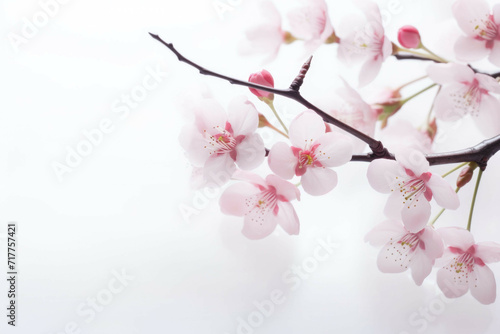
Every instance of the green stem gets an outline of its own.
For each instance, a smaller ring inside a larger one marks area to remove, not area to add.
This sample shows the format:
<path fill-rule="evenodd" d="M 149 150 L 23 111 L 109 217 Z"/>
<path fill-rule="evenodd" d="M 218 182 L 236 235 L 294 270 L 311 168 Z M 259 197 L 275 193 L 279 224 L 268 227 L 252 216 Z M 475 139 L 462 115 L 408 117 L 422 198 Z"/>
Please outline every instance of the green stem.
<path fill-rule="evenodd" d="M 422 44 L 421 43 L 421 48 L 427 52 L 434 57 L 435 57 L 436 60 L 439 60 L 444 63 L 448 63 L 449 62 L 445 59 L 437 55 L 431 51 L 426 47 Z"/>
<path fill-rule="evenodd" d="M 442 175 L 443 178 L 454 172 L 459 169 L 467 165 L 468 163 L 469 165 L 469 162 L 465 162 L 457 166 L 451 170 L 446 173 Z"/>
<path fill-rule="evenodd" d="M 427 54 L 419 52 L 409 49 L 398 47 L 397 53 L 398 52 L 405 52 L 421 57 L 434 60 L 438 62 L 445 63 L 447 63 L 447 61 L 440 57 L 429 52 L 431 54 Z"/>
<path fill-rule="evenodd" d="M 405 99 L 401 101 L 401 105 L 405 104 L 405 103 L 419 95 L 432 88 L 438 84 L 433 84 L 429 86 L 420 91 Z"/>
<path fill-rule="evenodd" d="M 467 226 L 467 230 L 470 231 L 471 229 L 472 218 L 475 204 L 476 199 L 479 186 L 481 180 L 482 172 L 483 172 L 480 168 L 479 170 L 475 188 L 474 190 L 472 202 Z"/>
<path fill-rule="evenodd" d="M 289 138 L 289 136 L 285 133 L 277 128 L 271 124 L 270 123 L 266 126 L 268 127 L 282 135 L 287 138 Z"/>
<path fill-rule="evenodd" d="M 279 116 L 276 110 L 272 101 L 271 100 L 268 104 L 266 101 L 266 103 L 271 109 L 285 131 L 285 132 L 288 136 L 288 130 L 284 123 Z"/>
<path fill-rule="evenodd" d="M 433 220 L 428 223 L 429 226 L 433 226 L 434 224 L 443 213 L 446 209 L 444 208 L 442 208 L 438 214 L 432 219 Z M 457 194 L 460 189 L 460 188 L 457 187 L 455 191 Z"/>
<path fill-rule="evenodd" d="M 410 81 L 404 84 L 403 84 L 396 89 L 394 90 L 397 91 L 398 91 L 407 86 L 424 79 L 428 77 L 427 75 L 420 77 Z"/>

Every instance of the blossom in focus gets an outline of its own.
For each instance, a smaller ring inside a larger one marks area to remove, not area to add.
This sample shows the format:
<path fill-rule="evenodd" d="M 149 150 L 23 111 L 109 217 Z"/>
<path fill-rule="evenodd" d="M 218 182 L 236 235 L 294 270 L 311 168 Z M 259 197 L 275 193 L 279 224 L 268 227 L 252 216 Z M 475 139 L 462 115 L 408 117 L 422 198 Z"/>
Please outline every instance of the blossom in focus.
<path fill-rule="evenodd" d="M 251 74 L 248 81 L 257 84 L 269 87 L 274 87 L 274 80 L 270 72 L 266 70 L 260 70 L 262 71 Z M 265 91 L 259 90 L 253 88 L 249 88 L 252 93 L 260 99 L 264 98 L 270 100 L 274 100 L 274 94 Z"/>
<path fill-rule="evenodd" d="M 392 152 L 398 152 L 407 149 L 417 150 L 425 154 L 432 153 L 432 141 L 427 131 L 418 130 L 407 120 L 398 119 L 390 123 L 387 127 L 382 130 L 380 139 L 384 144 L 384 146 Z"/>
<path fill-rule="evenodd" d="M 206 180 L 211 180 L 229 179 L 236 169 L 236 164 L 240 169 L 249 170 L 255 168 L 261 164 L 265 157 L 265 150 L 263 141 L 259 134 L 255 133 L 259 122 L 258 113 L 253 104 L 242 96 L 232 100 L 229 105 L 227 114 L 219 103 L 212 99 L 207 99 L 200 101 L 194 111 L 195 117 L 194 124 L 190 124 L 184 127 L 179 138 L 181 145 L 186 151 L 190 162 L 196 167 L 203 167 L 203 173 Z"/>
<path fill-rule="evenodd" d="M 290 179 L 295 175 L 301 177 L 301 183 L 305 191 L 310 194 L 315 196 L 324 195 L 333 189 L 337 183 L 337 175 L 335 171 L 329 168 L 342 165 L 350 161 L 352 157 L 352 145 L 347 138 L 339 134 L 330 132 L 325 134 L 325 124 L 321 117 L 310 111 L 306 111 L 295 118 L 290 125 L 289 132 L 289 136 L 292 146 L 280 141 L 274 145 L 271 150 L 268 157 L 269 166 L 274 173 L 285 179 Z"/>
<path fill-rule="evenodd" d="M 382 247 L 377 260 L 377 264 L 380 271 L 386 273 L 399 273 L 411 268 L 412 276 L 416 284 L 420 286 L 425 278 L 429 275 L 431 271 L 436 259 L 442 256 L 443 252 L 443 242 L 439 234 L 435 231 L 433 227 L 428 226 L 417 232 L 413 233 L 407 230 L 400 221 L 389 219 L 375 226 L 365 237 L 365 241 L 369 242 L 373 246 Z"/>
<path fill-rule="evenodd" d="M 302 0 L 303 5 L 288 12 L 287 16 L 290 26 L 290 33 L 296 38 L 304 41 L 306 49 L 310 52 L 314 51 L 318 47 L 334 34 L 334 29 L 329 18 L 327 5 L 325 0 Z"/>
<path fill-rule="evenodd" d="M 500 66 L 500 4 L 495 4 L 490 12 L 490 5 L 484 0 L 459 0 L 454 3 L 452 8 L 454 16 L 460 28 L 465 34 L 456 41 L 454 49 L 458 59 L 467 62 L 480 60 L 489 55 L 488 59 L 493 65 Z"/>
<path fill-rule="evenodd" d="M 434 111 L 437 118 L 443 121 L 454 121 L 466 115 L 471 115 L 477 126 L 485 136 L 491 137 L 500 134 L 500 103 L 499 99 L 490 93 L 500 93 L 500 84 L 493 78 L 485 74 L 475 73 L 469 66 L 450 63 L 448 64 L 432 64 L 428 66 L 427 73 L 432 80 L 443 87 L 436 98 Z"/>
<path fill-rule="evenodd" d="M 401 45 L 406 48 L 411 49 L 419 48 L 421 45 L 421 38 L 419 32 L 415 27 L 408 25 L 401 27 L 398 32 L 398 40 Z"/>
<path fill-rule="evenodd" d="M 239 52 L 244 55 L 257 54 L 263 54 L 265 57 L 264 62 L 269 62 L 275 59 L 282 44 L 286 42 L 287 34 L 282 29 L 282 21 L 281 16 L 272 1 L 264 1 L 259 4 L 259 15 L 257 21 L 259 21 L 245 32 L 246 40 L 239 46 Z"/>
<path fill-rule="evenodd" d="M 365 18 L 361 20 L 356 17 L 351 18 L 342 23 L 345 27 L 346 35 L 340 37 L 338 56 L 341 61 L 347 64 L 354 63 L 363 63 L 359 77 L 359 84 L 363 86 L 373 81 L 379 72 L 383 62 L 387 58 L 392 54 L 392 42 L 386 37 L 379 8 L 374 2 L 363 0 L 356 0 L 355 2 L 364 14 Z"/>
<path fill-rule="evenodd" d="M 351 87 L 348 83 L 344 81 L 344 87 L 340 87 L 335 92 L 337 97 L 333 98 L 328 97 L 328 100 L 321 101 L 322 109 L 328 114 L 348 125 L 372 137 L 374 136 L 377 117 L 377 110 L 373 109 L 370 105 L 365 102 L 358 92 Z M 342 130 L 338 129 L 333 125 L 328 127 L 333 131 L 344 134 L 353 142 L 353 151 L 360 154 L 366 146 L 366 143 Z"/>
<path fill-rule="evenodd" d="M 429 172 L 429 163 L 421 152 L 414 150 L 404 150 L 396 153 L 396 161 L 384 159 L 376 159 L 370 163 L 367 173 L 369 183 L 378 192 L 391 194 L 385 207 L 385 212 L 388 217 L 402 220 L 405 227 L 408 231 L 415 233 L 423 229 L 429 219 L 431 211 L 430 201 L 434 198 L 438 205 L 447 209 L 457 209 L 459 205 L 459 200 L 457 195 L 450 185 L 440 176 Z"/>
<path fill-rule="evenodd" d="M 298 234 L 300 229 L 298 217 L 291 203 L 292 200 L 300 200 L 300 192 L 296 186 L 272 174 L 267 176 L 265 180 L 253 173 L 239 171 L 234 174 L 234 178 L 242 181 L 229 186 L 222 194 L 219 201 L 221 210 L 224 214 L 244 217 L 244 223 L 242 232 L 248 239 L 260 239 L 265 237 L 272 233 L 278 224 L 290 235 L 294 235 Z"/>
<path fill-rule="evenodd" d="M 447 298 L 456 298 L 462 296 L 470 290 L 473 297 L 483 304 L 490 304 L 494 302 L 496 298 L 496 284 L 493 272 L 486 264 L 500 261 L 500 244 L 493 242 L 485 242 L 475 243 L 473 236 L 467 229 L 455 227 L 438 228 L 438 232 L 442 237 L 447 247 L 442 258 L 435 264 L 441 267 L 437 274 L 437 283 Z"/>

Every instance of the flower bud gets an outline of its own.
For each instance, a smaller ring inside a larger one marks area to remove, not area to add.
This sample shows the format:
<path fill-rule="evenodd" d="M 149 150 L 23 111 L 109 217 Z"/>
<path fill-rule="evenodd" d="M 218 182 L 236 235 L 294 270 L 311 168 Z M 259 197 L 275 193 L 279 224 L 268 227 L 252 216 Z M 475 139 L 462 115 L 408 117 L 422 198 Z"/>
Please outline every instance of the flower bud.
<path fill-rule="evenodd" d="M 472 178 L 474 171 L 474 170 L 477 166 L 478 165 L 473 166 L 469 165 L 462 169 L 457 179 L 457 187 L 460 188 L 466 185 Z"/>
<path fill-rule="evenodd" d="M 415 27 L 408 25 L 400 28 L 398 32 L 398 40 L 400 44 L 404 47 L 408 49 L 411 49 L 420 48 L 421 44 L 421 39 L 420 35 L 418 31 Z"/>
<path fill-rule="evenodd" d="M 258 127 L 260 128 L 269 126 L 270 124 L 266 117 L 262 114 L 260 113 L 258 114 L 259 120 L 259 122 Z"/>
<path fill-rule="evenodd" d="M 262 85 L 264 86 L 273 87 L 274 89 L 274 80 L 271 74 L 266 70 L 262 70 L 262 71 L 255 73 L 251 74 L 249 78 L 249 82 Z M 274 94 L 265 91 L 259 90 L 252 88 L 250 88 L 250 91 L 260 99 L 263 100 L 263 99 L 267 99 L 272 101 L 274 98 Z"/>

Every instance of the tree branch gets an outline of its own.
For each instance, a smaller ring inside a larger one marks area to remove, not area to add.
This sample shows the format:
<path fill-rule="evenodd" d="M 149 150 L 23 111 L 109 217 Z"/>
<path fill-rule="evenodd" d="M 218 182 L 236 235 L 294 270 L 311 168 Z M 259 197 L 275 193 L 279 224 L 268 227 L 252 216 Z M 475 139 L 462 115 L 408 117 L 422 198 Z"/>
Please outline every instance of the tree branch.
<path fill-rule="evenodd" d="M 351 161 L 368 162 L 382 158 L 394 160 L 394 156 L 383 146 L 381 142 L 374 139 L 357 130 L 329 115 L 302 97 L 299 91 L 300 85 L 287 89 L 278 89 L 240 80 L 208 70 L 191 61 L 178 52 L 171 43 L 166 43 L 157 35 L 149 33 L 152 37 L 160 42 L 176 55 L 179 61 L 184 62 L 193 67 L 199 70 L 200 74 L 216 77 L 227 81 L 233 84 L 270 92 L 296 101 L 308 108 L 316 112 L 326 122 L 330 123 L 360 139 L 369 145 L 373 153 L 362 155 L 354 155 Z M 475 162 L 483 170 L 486 168 L 488 160 L 500 150 L 500 134 L 467 149 L 450 152 L 425 155 L 431 165 L 449 164 L 467 162 Z M 398 55 L 393 55 L 399 59 L 431 60 L 414 56 Z M 305 73 L 310 65 L 310 58 L 303 67 L 298 78 L 302 80 Z"/>

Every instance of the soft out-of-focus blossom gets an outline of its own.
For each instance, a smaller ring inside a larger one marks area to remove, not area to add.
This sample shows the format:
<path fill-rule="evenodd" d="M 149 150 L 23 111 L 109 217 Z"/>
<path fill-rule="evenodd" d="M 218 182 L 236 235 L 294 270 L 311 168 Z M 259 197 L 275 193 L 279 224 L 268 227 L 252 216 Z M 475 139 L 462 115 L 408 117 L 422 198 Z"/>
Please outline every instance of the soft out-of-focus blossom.
<path fill-rule="evenodd" d="M 270 72 L 264 69 L 259 72 L 253 73 L 249 76 L 249 82 L 269 87 L 274 87 L 274 79 Z M 249 88 L 251 92 L 260 99 L 274 100 L 274 94 L 265 91 L 259 90 L 253 88 Z"/>
<path fill-rule="evenodd" d="M 282 29 L 282 19 L 280 13 L 272 2 L 266 0 L 259 4 L 260 5 L 259 10 L 260 15 L 254 18 L 257 23 L 250 28 L 245 32 L 246 38 L 239 47 L 239 52 L 244 55 L 256 54 L 260 54 L 264 55 L 264 62 L 269 62 L 275 59 L 279 51 L 282 44 L 286 42 L 287 35 Z"/>
<path fill-rule="evenodd" d="M 239 171 L 234 174 L 234 178 L 242 181 L 229 186 L 223 193 L 220 198 L 220 202 L 221 211 L 225 214 L 244 217 L 244 223 L 242 232 L 248 239 L 260 239 L 265 237 L 272 233 L 278 224 L 289 234 L 294 235 L 298 234 L 300 229 L 299 220 L 293 206 L 290 202 L 294 200 L 300 200 L 300 193 L 297 187 L 289 182 L 282 179 L 275 175 L 268 175 L 265 180 L 253 173 Z"/>
<path fill-rule="evenodd" d="M 471 115 L 479 129 L 483 132 L 484 135 L 490 137 L 500 134 L 500 100 L 491 93 L 497 94 L 500 93 L 500 84 L 493 78 L 485 74 L 475 73 L 469 66 L 452 63 L 447 64 L 432 64 L 428 66 L 427 73 L 432 80 L 443 86 L 436 98 L 434 110 L 437 119 L 444 121 L 454 121 L 466 115 Z"/>
<path fill-rule="evenodd" d="M 408 25 L 401 27 L 398 32 L 398 40 L 401 45 L 406 48 L 411 49 L 419 48 L 421 45 L 421 38 L 419 32 L 415 27 Z"/>
<path fill-rule="evenodd" d="M 384 211 L 388 217 L 402 220 L 406 229 L 414 233 L 418 232 L 425 226 L 429 219 L 431 211 L 430 201 L 434 198 L 439 206 L 449 209 L 458 209 L 459 201 L 457 194 L 447 182 L 440 176 L 429 172 L 429 163 L 423 154 L 416 150 L 407 149 L 396 153 L 396 161 L 384 159 L 378 159 L 370 163 L 367 174 L 370 185 L 379 192 L 390 194 Z"/>
<path fill-rule="evenodd" d="M 483 59 L 489 55 L 489 61 L 493 64 L 500 67 L 500 4 L 494 4 L 492 12 L 488 3 L 484 0 L 457 0 L 451 8 L 459 26 L 466 35 L 459 37 L 455 44 L 455 51 L 456 55 L 459 60 L 469 62 Z"/>
<path fill-rule="evenodd" d="M 392 122 L 390 122 L 388 126 L 382 130 L 380 139 L 384 144 L 384 146 L 392 152 L 398 152 L 407 149 L 417 150 L 425 154 L 432 152 L 432 141 L 427 131 L 423 131 L 416 128 L 407 120 L 398 119 Z"/>
<path fill-rule="evenodd" d="M 290 125 L 289 131 L 289 135 L 292 146 L 280 141 L 274 145 L 271 150 L 268 157 L 269 166 L 273 172 L 285 179 L 290 179 L 295 175 L 301 177 L 301 183 L 305 191 L 310 194 L 316 196 L 325 194 L 332 190 L 337 184 L 337 173 L 330 168 L 342 165 L 350 161 L 352 157 L 352 144 L 342 135 L 330 132 L 325 134 L 325 124 L 321 117 L 310 111 L 306 111 L 294 119 Z"/>
<path fill-rule="evenodd" d="M 385 273 L 399 273 L 411 269 L 413 279 L 417 285 L 421 285 L 423 281 L 431 272 L 436 259 L 442 256 L 443 252 L 443 242 L 439 234 L 435 231 L 433 227 L 428 226 L 417 232 L 413 233 L 407 230 L 400 221 L 389 219 L 377 225 L 366 235 L 365 240 L 373 246 L 382 247 L 378 256 L 377 263 L 379 270 Z"/>
<path fill-rule="evenodd" d="M 339 59 L 347 64 L 356 63 L 363 63 L 359 76 L 359 84 L 363 86 L 373 81 L 379 72 L 383 62 L 387 58 L 391 55 L 393 50 L 392 43 L 385 35 L 380 11 L 377 5 L 373 2 L 365 0 L 356 0 L 355 2 L 363 12 L 365 16 L 364 20 L 356 19 L 350 19 L 341 23 L 346 26 L 345 31 L 348 31 L 345 36 L 340 36 L 338 55 Z"/>
<path fill-rule="evenodd" d="M 500 244 L 493 242 L 485 242 L 475 243 L 474 238 L 468 230 L 456 227 L 446 227 L 437 230 L 448 247 L 445 250 L 443 257 L 436 262 L 436 265 L 442 268 L 437 272 L 437 283 L 447 298 L 456 298 L 462 296 L 470 290 L 473 297 L 483 304 L 490 304 L 494 302 L 496 298 L 496 284 L 493 272 L 486 264 L 500 261 Z"/>
<path fill-rule="evenodd" d="M 356 129 L 368 135 L 373 137 L 375 130 L 375 126 L 378 116 L 377 111 L 364 101 L 360 94 L 344 81 L 344 86 L 337 89 L 333 98 L 329 97 L 320 102 L 323 110 L 330 115 Z M 366 143 L 342 130 L 338 129 L 333 125 L 329 125 L 329 130 L 332 131 L 346 134 L 353 144 L 353 151 L 356 153 L 361 153 L 366 146 Z"/>
<path fill-rule="evenodd" d="M 194 109 L 195 117 L 194 124 L 189 124 L 182 129 L 179 139 L 182 146 L 185 150 L 190 161 L 195 167 L 203 167 L 203 174 L 207 181 L 224 179 L 228 180 L 236 169 L 236 164 L 240 169 L 249 170 L 255 168 L 261 164 L 265 157 L 265 150 L 263 141 L 259 134 L 255 133 L 259 122 L 257 109 L 245 97 L 241 96 L 232 100 L 228 108 L 228 115 L 224 110 L 221 105 L 212 99 L 201 100 Z"/>

